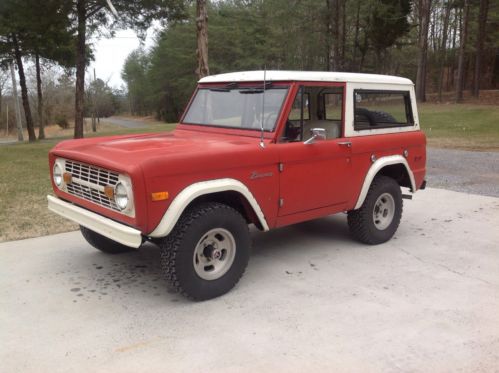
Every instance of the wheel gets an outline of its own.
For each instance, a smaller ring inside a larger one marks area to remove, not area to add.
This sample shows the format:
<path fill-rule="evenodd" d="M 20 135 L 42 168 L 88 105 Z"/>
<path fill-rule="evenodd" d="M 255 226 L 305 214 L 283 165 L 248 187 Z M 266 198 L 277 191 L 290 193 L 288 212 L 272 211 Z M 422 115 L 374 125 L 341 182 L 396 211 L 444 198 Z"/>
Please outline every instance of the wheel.
<path fill-rule="evenodd" d="M 399 225 L 402 213 L 403 205 L 400 187 L 394 179 L 384 176 L 376 176 L 373 181 L 363 204 L 359 209 L 348 212 L 348 223 L 351 234 L 358 240 L 364 243 L 374 245 L 383 243 L 389 240 L 395 233 Z"/>
<path fill-rule="evenodd" d="M 121 244 L 108 238 L 101 235 L 85 227 L 80 226 L 80 230 L 83 236 L 90 245 L 99 250 L 105 253 L 110 254 L 116 254 L 128 252 L 135 250 L 130 247 Z"/>
<path fill-rule="evenodd" d="M 234 287 L 244 273 L 249 260 L 251 242 L 247 222 L 237 210 L 220 203 L 210 202 L 194 206 L 185 211 L 170 234 L 158 242 L 161 252 L 161 265 L 167 279 L 173 289 L 193 300 L 205 300 L 217 297 L 226 293 Z"/>

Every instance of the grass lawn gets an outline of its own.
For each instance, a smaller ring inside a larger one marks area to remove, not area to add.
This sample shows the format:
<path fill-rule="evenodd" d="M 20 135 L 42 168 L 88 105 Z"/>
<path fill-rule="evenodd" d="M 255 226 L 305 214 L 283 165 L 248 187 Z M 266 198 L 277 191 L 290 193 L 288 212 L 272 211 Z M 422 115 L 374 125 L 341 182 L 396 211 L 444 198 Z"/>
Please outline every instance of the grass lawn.
<path fill-rule="evenodd" d="M 418 106 L 421 126 L 427 136 L 429 146 L 459 149 L 484 151 L 488 150 L 495 151 L 499 151 L 499 106 L 495 105 L 449 104 L 423 104 Z"/>
<path fill-rule="evenodd" d="M 69 133 L 63 133 L 60 137 L 33 144 L 0 145 L 0 242 L 62 232 L 77 229 L 76 225 L 48 211 L 46 199 L 46 195 L 51 193 L 48 165 L 48 151 L 59 141 L 68 137 Z M 420 119 L 421 125 L 428 137 L 428 145 L 434 146 L 475 150 L 490 150 L 499 151 L 499 107 L 490 105 L 423 104 L 419 106 Z M 100 136 L 116 134 L 168 131 L 173 129 L 173 125 L 153 123 L 141 128 L 129 129 L 103 125 L 96 135 Z M 85 136 L 95 136 L 91 132 Z"/>

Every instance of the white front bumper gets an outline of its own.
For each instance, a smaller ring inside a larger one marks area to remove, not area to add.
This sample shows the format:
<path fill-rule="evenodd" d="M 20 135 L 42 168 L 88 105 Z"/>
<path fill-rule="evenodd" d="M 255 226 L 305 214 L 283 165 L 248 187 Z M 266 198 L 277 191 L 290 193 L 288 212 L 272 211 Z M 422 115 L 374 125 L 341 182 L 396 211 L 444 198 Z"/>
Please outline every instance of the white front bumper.
<path fill-rule="evenodd" d="M 137 248 L 142 244 L 142 236 L 140 231 L 107 218 L 49 195 L 48 196 L 48 209 L 89 229 L 119 243 L 130 247 Z"/>

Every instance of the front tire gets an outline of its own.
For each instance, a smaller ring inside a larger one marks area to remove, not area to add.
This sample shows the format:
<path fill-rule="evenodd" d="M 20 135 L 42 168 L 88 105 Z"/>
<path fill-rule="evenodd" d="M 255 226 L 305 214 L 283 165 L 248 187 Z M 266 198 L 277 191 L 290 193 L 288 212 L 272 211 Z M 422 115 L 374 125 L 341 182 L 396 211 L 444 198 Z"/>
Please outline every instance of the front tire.
<path fill-rule="evenodd" d="M 400 223 L 403 207 L 402 196 L 399 184 L 392 178 L 385 176 L 377 176 L 373 181 L 363 204 L 359 209 L 348 212 L 348 223 L 351 234 L 360 242 L 372 245 L 384 243 L 393 237 Z"/>
<path fill-rule="evenodd" d="M 83 226 L 80 226 L 80 230 L 83 236 L 90 245 L 99 250 L 105 253 L 110 254 L 117 254 L 129 252 L 133 251 L 134 249 L 130 247 L 121 244 L 97 233 Z"/>
<path fill-rule="evenodd" d="M 249 260 L 251 242 L 247 223 L 240 213 L 231 207 L 220 203 L 211 202 L 201 204 L 188 208 L 183 214 L 170 234 L 158 242 L 161 252 L 161 265 L 166 278 L 173 289 L 191 299 L 200 301 L 215 298 L 228 292 L 234 287 L 244 273 Z"/>

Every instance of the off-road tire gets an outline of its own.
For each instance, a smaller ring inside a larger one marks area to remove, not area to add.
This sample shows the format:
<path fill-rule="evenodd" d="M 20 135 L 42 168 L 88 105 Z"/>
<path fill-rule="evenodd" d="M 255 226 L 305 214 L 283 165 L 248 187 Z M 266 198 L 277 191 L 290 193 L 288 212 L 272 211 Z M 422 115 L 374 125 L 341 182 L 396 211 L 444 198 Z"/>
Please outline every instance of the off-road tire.
<path fill-rule="evenodd" d="M 350 231 L 354 238 L 363 243 L 374 245 L 380 244 L 385 242 L 392 238 L 398 227 L 401 219 L 403 206 L 401 190 L 399 184 L 392 178 L 385 176 L 376 176 L 372 182 L 365 200 L 361 207 L 356 210 L 348 211 L 348 224 Z M 376 227 L 373 214 L 376 202 L 380 196 L 386 193 L 390 194 L 394 201 L 395 205 L 393 218 L 390 224 L 386 228 L 381 230 Z"/>
<path fill-rule="evenodd" d="M 130 247 L 121 244 L 108 238 L 101 235 L 85 227 L 80 226 L 80 230 L 83 236 L 90 245 L 99 250 L 105 253 L 110 254 L 116 254 L 128 252 L 135 250 Z"/>
<path fill-rule="evenodd" d="M 247 222 L 240 213 L 231 207 L 224 204 L 213 202 L 207 202 L 190 207 L 184 212 L 170 234 L 157 242 L 160 248 L 162 269 L 171 288 L 190 299 L 198 301 L 207 300 L 223 295 L 232 289 L 243 275 L 249 260 L 251 245 L 251 241 Z M 207 280 L 200 277 L 196 271 L 193 261 L 195 248 L 206 233 L 214 229 L 223 229 L 231 233 L 235 241 L 235 257 L 227 272 L 217 279 Z"/>

